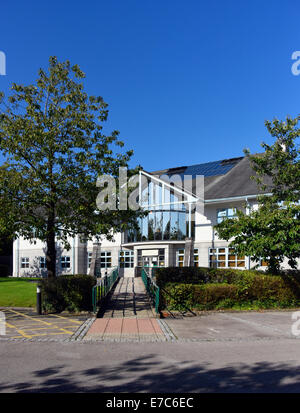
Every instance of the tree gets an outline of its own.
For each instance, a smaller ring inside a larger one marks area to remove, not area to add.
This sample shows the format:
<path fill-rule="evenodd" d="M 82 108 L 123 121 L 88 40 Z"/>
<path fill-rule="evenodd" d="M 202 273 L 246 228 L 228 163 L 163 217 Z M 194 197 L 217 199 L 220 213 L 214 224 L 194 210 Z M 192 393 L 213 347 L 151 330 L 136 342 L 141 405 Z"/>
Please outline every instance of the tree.
<path fill-rule="evenodd" d="M 233 239 L 229 246 L 234 247 L 238 254 L 242 254 L 250 256 L 256 260 L 263 259 L 268 262 L 269 272 L 278 273 L 280 269 L 280 265 L 286 257 L 291 268 L 297 268 L 297 260 L 300 256 L 300 164 L 299 138 L 300 132 L 298 125 L 300 117 L 293 119 L 287 116 L 286 121 L 274 120 L 265 122 L 268 131 L 275 140 L 273 146 L 262 143 L 265 153 L 256 155 L 250 155 L 249 151 L 244 151 L 250 160 L 253 169 L 256 174 L 252 177 L 265 194 L 259 197 L 259 209 L 250 211 L 249 216 L 241 211 L 237 212 L 237 218 L 225 220 L 216 226 L 217 234 L 225 240 Z M 266 177 L 272 183 L 268 189 Z"/>
<path fill-rule="evenodd" d="M 46 257 L 48 277 L 56 277 L 56 239 L 61 241 L 65 248 L 69 248 L 68 237 L 79 234 L 86 239 L 101 235 L 112 236 L 113 231 L 123 231 L 136 217 L 136 213 L 130 210 L 99 211 L 96 207 L 96 200 L 99 189 L 96 185 L 97 177 L 107 173 L 118 180 L 118 168 L 126 166 L 133 152 L 129 150 L 123 154 L 113 152 L 114 146 L 121 147 L 125 144 L 118 139 L 119 131 L 114 131 L 108 136 L 103 133 L 103 124 L 108 118 L 108 106 L 100 96 L 90 96 L 84 91 L 83 80 L 86 76 L 77 65 L 71 66 L 69 61 L 59 62 L 56 57 L 50 57 L 48 71 L 40 69 L 36 84 L 27 86 L 12 84 L 12 93 L 6 98 L 2 92 L 0 98 L 1 111 L 0 116 L 0 150 L 7 160 L 0 168 L 0 232 L 7 231 L 27 239 L 39 239 L 46 243 L 47 252 Z"/>

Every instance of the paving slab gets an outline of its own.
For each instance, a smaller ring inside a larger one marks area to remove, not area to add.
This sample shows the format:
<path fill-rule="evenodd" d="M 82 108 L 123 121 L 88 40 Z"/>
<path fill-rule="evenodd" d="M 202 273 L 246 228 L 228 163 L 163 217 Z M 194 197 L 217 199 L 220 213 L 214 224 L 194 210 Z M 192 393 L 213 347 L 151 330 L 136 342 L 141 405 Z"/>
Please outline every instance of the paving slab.
<path fill-rule="evenodd" d="M 139 318 L 102 318 L 104 319 L 97 318 L 93 323 L 91 327 L 85 336 L 83 340 L 107 340 L 116 339 L 120 340 L 125 339 L 137 341 L 149 341 L 153 340 L 158 341 L 165 341 L 166 339 L 163 331 L 159 324 L 157 319 L 153 319 L 149 318 L 145 319 Z"/>

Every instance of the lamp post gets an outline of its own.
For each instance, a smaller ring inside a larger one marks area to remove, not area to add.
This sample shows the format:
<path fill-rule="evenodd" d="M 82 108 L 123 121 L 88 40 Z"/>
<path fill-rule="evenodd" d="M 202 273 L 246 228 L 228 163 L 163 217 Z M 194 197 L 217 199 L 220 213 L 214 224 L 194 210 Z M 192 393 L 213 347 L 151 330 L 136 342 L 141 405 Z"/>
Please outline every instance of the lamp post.
<path fill-rule="evenodd" d="M 36 304 L 37 314 L 40 315 L 42 314 L 42 307 L 41 292 L 41 288 L 38 284 L 37 286 L 37 297 Z"/>

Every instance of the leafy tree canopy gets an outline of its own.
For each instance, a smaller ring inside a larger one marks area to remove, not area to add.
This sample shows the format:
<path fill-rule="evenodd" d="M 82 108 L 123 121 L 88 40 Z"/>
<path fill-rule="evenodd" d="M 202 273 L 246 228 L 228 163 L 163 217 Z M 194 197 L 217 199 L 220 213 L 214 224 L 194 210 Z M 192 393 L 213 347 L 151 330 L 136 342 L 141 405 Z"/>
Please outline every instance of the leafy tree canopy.
<path fill-rule="evenodd" d="M 123 142 L 119 140 L 119 132 L 115 130 L 109 135 L 103 134 L 103 124 L 108 118 L 108 106 L 100 96 L 89 96 L 84 90 L 83 80 L 86 76 L 77 65 L 71 66 L 69 61 L 59 62 L 56 57 L 50 57 L 48 71 L 40 69 L 36 83 L 28 86 L 13 84 L 11 88 L 11 94 L 7 97 L 0 93 L 0 149 L 6 160 L 0 168 L 0 232 L 8 231 L 12 234 L 30 239 L 37 238 L 47 243 L 47 267 L 49 276 L 55 276 L 55 237 L 60 240 L 68 247 L 67 237 L 79 234 L 86 238 L 101 235 L 111 236 L 112 232 L 124 230 L 137 215 L 132 211 L 99 211 L 96 207 L 96 200 L 99 190 L 96 186 L 97 176 L 108 174 L 118 179 L 119 167 L 127 166 L 133 152 L 114 153 L 117 147 L 123 147 Z"/>
<path fill-rule="evenodd" d="M 268 131 L 276 141 L 271 145 L 261 143 L 265 153 L 252 156 L 248 151 L 244 151 L 250 160 L 253 170 L 257 173 L 253 177 L 257 182 L 258 186 L 265 194 L 259 197 L 259 208 L 255 210 L 250 210 L 249 215 L 240 210 L 236 219 L 228 219 L 217 225 L 216 229 L 219 236 L 226 240 L 232 240 L 231 245 L 238 253 L 253 257 L 256 260 L 263 259 L 268 262 L 270 271 L 276 273 L 280 270 L 280 265 L 286 256 L 292 269 L 297 267 L 297 260 L 300 256 L 300 154 L 299 140 L 300 132 L 298 125 L 300 117 L 293 119 L 288 116 L 284 122 L 277 119 L 265 122 Z M 266 176 L 272 183 L 271 194 L 265 193 L 269 191 L 265 182 Z"/>

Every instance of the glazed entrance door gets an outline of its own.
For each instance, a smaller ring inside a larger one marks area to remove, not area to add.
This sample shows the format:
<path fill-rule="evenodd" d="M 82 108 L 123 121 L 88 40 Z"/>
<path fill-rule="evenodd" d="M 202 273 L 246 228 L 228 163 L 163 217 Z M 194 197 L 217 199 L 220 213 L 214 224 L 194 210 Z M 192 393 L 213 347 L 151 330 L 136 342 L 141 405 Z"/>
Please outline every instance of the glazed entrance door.
<path fill-rule="evenodd" d="M 144 256 L 143 259 L 143 266 L 148 267 L 157 267 L 158 265 L 158 256 Z"/>

